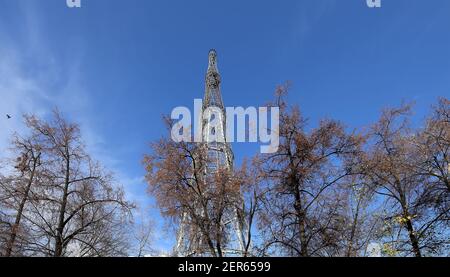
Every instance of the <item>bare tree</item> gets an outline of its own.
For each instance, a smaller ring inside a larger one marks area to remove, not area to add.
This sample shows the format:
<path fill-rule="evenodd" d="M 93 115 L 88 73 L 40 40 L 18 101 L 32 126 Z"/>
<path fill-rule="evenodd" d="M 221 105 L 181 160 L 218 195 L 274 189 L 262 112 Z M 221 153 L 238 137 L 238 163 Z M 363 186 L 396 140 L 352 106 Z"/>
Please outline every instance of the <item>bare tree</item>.
<path fill-rule="evenodd" d="M 13 153 L 18 158 L 14 161 L 8 161 L 14 164 L 15 172 L 6 178 L 2 178 L 0 182 L 0 189 L 2 197 L 1 202 L 3 207 L 7 212 L 12 220 L 6 233 L 8 238 L 3 252 L 4 256 L 19 255 L 21 251 L 18 246 L 24 242 L 25 227 L 22 222 L 28 201 L 33 201 L 32 196 L 32 187 L 37 185 L 40 181 L 40 176 L 41 158 L 42 152 L 34 134 L 30 135 L 29 137 L 23 138 L 15 134 L 12 141 L 12 149 Z"/>
<path fill-rule="evenodd" d="M 71 124 L 64 120 L 59 112 L 55 111 L 50 121 L 44 121 L 34 116 L 26 116 L 25 120 L 31 134 L 27 139 L 15 138 L 14 143 L 15 149 L 21 154 L 21 158 L 17 160 L 16 170 L 20 173 L 20 178 L 15 178 L 2 193 L 8 193 L 13 197 L 7 209 L 15 211 L 15 219 L 12 225 L 10 237 L 7 244 L 6 255 L 10 255 L 15 244 L 19 228 L 26 226 L 28 233 L 23 251 L 29 255 L 60 256 L 95 256 L 124 255 L 126 248 L 119 231 L 130 214 L 133 205 L 125 200 L 123 190 L 114 184 L 112 176 L 103 169 L 98 162 L 93 161 L 82 144 L 79 128 L 76 124 Z"/>
<path fill-rule="evenodd" d="M 4 191 L 4 190 L 7 186 L 8 181 L 4 176 L 0 174 L 0 189 L 1 187 L 0 196 L 0 256 L 4 256 L 6 251 L 7 245 L 10 237 L 9 234 L 11 233 L 12 227 L 11 218 L 9 214 L 7 214 L 7 210 L 6 200 L 9 198 Z"/>
<path fill-rule="evenodd" d="M 152 153 L 145 156 L 144 163 L 147 173 L 146 177 L 150 194 L 156 197 L 161 213 L 179 226 L 183 220 L 190 222 L 188 230 L 184 230 L 183 236 L 187 238 L 190 255 L 206 255 L 220 257 L 224 255 L 224 250 L 228 245 L 228 235 L 231 229 L 224 223 L 231 219 L 225 218 L 228 210 L 234 210 L 241 201 L 240 194 L 240 188 L 243 181 L 241 177 L 228 169 L 220 168 L 215 173 L 206 173 L 209 159 L 205 145 L 200 143 L 173 142 L 170 138 L 164 138 L 155 143 L 151 144 Z M 170 130 L 171 121 L 167 121 Z"/>
<path fill-rule="evenodd" d="M 241 188 L 241 192 L 244 200 L 241 207 L 239 212 L 243 217 L 242 222 L 244 222 L 246 226 L 245 231 L 245 241 L 243 257 L 253 256 L 259 254 L 252 250 L 253 247 L 257 248 L 256 245 L 252 245 L 258 240 L 254 238 L 257 236 L 254 232 L 254 228 L 257 222 L 257 216 L 261 209 L 261 204 L 264 197 L 265 193 L 264 189 L 259 186 L 261 181 L 256 168 L 252 167 L 247 169 L 247 163 L 248 162 L 244 161 L 239 173 L 242 179 Z"/>
<path fill-rule="evenodd" d="M 417 172 L 427 176 L 430 178 L 430 183 L 434 188 L 434 195 L 439 202 L 447 197 L 450 192 L 450 114 L 450 101 L 444 98 L 440 98 L 438 105 L 434 107 L 432 115 L 427 119 L 425 128 L 417 135 L 414 142 L 415 142 L 419 152 L 421 161 L 418 165 Z"/>
<path fill-rule="evenodd" d="M 450 216 L 450 100 L 441 98 L 436 106 L 433 107 L 432 114 L 428 117 L 425 127 L 416 134 L 412 141 L 414 145 L 418 161 L 414 165 L 414 172 L 419 175 L 423 176 L 427 193 L 422 197 L 421 202 L 430 209 L 429 213 L 434 215 L 421 230 L 418 236 L 423 238 L 436 237 L 443 233 L 442 230 L 448 229 Z M 439 243 L 430 241 L 426 244 L 429 251 L 435 254 L 439 254 L 439 250 L 442 246 L 432 246 L 433 244 L 450 245 L 450 239 L 443 239 Z"/>
<path fill-rule="evenodd" d="M 439 224 L 444 214 L 436 214 L 429 206 L 430 195 L 435 193 L 436 187 L 429 183 L 429 171 L 424 172 L 418 169 L 429 163 L 429 159 L 424 159 L 423 151 L 418 147 L 418 141 L 423 140 L 410 126 L 408 118 L 412 105 L 405 105 L 396 109 L 386 109 L 379 120 L 373 127 L 371 133 L 371 148 L 366 166 L 366 170 L 369 182 L 377 194 L 383 196 L 385 203 L 385 229 L 386 237 L 390 237 L 387 243 L 388 251 L 396 255 L 413 255 L 421 258 L 426 252 L 430 255 L 439 253 L 440 249 L 445 246 L 446 234 L 439 231 Z M 421 146 L 427 148 L 433 146 L 427 142 Z M 442 204 L 442 199 L 437 201 Z"/>
<path fill-rule="evenodd" d="M 15 167 L 20 173 L 19 177 L 10 183 L 14 185 L 4 190 L 9 190 L 10 196 L 14 199 L 11 204 L 10 209 L 16 209 L 16 213 L 14 223 L 11 228 L 10 237 L 7 244 L 5 256 L 11 256 L 20 228 L 25 206 L 29 200 L 32 186 L 39 182 L 38 172 L 38 168 L 41 164 L 40 158 L 41 154 L 40 146 L 33 143 L 33 137 L 27 139 L 23 139 L 16 135 L 13 143 L 15 151 L 21 153 L 17 160 L 17 164 Z M 11 191 L 12 188 L 15 191 Z"/>
<path fill-rule="evenodd" d="M 256 164 L 267 189 L 263 203 L 264 209 L 260 217 L 260 225 L 267 241 L 261 250 L 264 255 L 270 254 L 296 256 L 333 256 L 339 253 L 339 240 L 343 225 L 345 209 L 345 191 L 343 183 L 346 177 L 352 175 L 355 157 L 359 154 L 363 138 L 357 135 L 346 133 L 343 126 L 337 122 L 329 120 L 321 121 L 319 127 L 308 133 L 305 129 L 306 120 L 301 117 L 298 107 L 289 107 L 283 98 L 287 92 L 287 85 L 277 88 L 277 98 L 274 104 L 280 108 L 280 147 L 278 153 L 258 156 Z"/>
<path fill-rule="evenodd" d="M 133 251 L 132 255 L 137 257 L 141 257 L 152 256 L 157 254 L 155 250 L 153 249 L 151 244 L 154 238 L 154 227 L 153 229 L 154 223 L 147 218 L 141 218 L 140 222 L 135 224 L 131 233 L 133 234 L 132 240 L 135 244 L 135 247 L 132 247 Z"/>

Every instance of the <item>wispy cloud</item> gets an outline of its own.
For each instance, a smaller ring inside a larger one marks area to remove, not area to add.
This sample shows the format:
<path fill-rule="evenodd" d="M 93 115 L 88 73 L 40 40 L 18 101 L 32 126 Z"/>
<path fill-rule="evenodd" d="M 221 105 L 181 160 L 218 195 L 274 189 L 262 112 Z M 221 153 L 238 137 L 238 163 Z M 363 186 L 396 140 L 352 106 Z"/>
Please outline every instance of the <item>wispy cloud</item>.
<path fill-rule="evenodd" d="M 145 181 L 142 176 L 129 175 L 123 168 L 124 161 L 108 147 L 105 139 L 97 130 L 99 129 L 91 119 L 95 117 L 95 107 L 92 107 L 89 89 L 84 82 L 83 69 L 83 44 L 79 43 L 77 51 L 73 51 L 73 46 L 69 47 L 71 51 L 70 55 L 65 55 L 67 60 L 63 60 L 52 52 L 44 38 L 49 36 L 42 27 L 42 16 L 38 11 L 37 7 L 27 1 L 27 5 L 18 4 L 22 19 L 14 31 L 6 29 L 0 19 L 0 84 L 0 152 L 2 158 L 9 156 L 8 148 L 12 134 L 16 132 L 20 134 L 26 133 L 22 115 L 31 113 L 43 117 L 49 116 L 53 108 L 58 107 L 64 115 L 80 124 L 84 141 L 89 152 L 109 170 L 114 172 L 117 183 L 123 185 L 128 199 L 138 204 L 139 209 L 136 214 L 136 218 L 147 215 L 151 202 L 145 192 Z M 163 243 L 158 244 L 163 251 L 166 250 Z M 6 114 L 10 114 L 13 118 L 7 119 Z M 152 214 L 158 214 L 153 209 Z M 159 225 L 154 229 L 159 230 Z"/>

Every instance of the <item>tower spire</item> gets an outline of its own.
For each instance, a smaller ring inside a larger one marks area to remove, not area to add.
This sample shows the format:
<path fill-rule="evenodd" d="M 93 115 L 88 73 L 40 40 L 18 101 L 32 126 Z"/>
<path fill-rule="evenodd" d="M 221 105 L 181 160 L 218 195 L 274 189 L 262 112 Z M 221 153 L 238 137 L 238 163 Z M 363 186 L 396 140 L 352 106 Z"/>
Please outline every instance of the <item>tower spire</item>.
<path fill-rule="evenodd" d="M 217 53 L 215 49 L 211 49 L 209 52 L 209 57 L 208 72 L 214 72 L 218 73 L 217 60 Z"/>
<path fill-rule="evenodd" d="M 213 49 L 209 51 L 208 61 L 209 59 L 208 65 L 208 69 L 206 75 L 205 82 L 206 89 L 205 87 L 204 108 L 215 106 L 219 108 L 224 109 L 220 88 L 221 81 L 221 77 L 218 70 L 217 61 L 217 51 Z"/>

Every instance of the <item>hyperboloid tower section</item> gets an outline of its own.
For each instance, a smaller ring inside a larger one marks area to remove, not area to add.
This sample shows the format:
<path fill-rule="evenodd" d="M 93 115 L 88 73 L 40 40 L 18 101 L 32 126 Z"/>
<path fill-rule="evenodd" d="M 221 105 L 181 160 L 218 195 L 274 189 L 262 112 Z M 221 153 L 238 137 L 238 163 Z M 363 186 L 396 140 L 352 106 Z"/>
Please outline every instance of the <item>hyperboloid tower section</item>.
<path fill-rule="evenodd" d="M 204 170 L 205 180 L 213 180 L 212 176 L 226 172 L 232 172 L 234 158 L 230 144 L 227 140 L 226 135 L 226 115 L 221 93 L 221 77 L 219 73 L 217 62 L 217 52 L 214 50 L 210 50 L 208 58 L 208 67 L 205 80 L 205 92 L 203 102 L 201 117 L 203 121 L 201 125 L 202 135 L 202 141 L 198 147 L 207 154 L 207 165 Z M 221 221 L 221 228 L 225 234 L 221 251 L 224 256 L 240 256 L 244 252 L 246 243 L 245 240 L 246 226 L 242 214 L 243 202 L 240 192 L 235 203 L 227 208 Z M 206 246 L 201 234 L 190 224 L 192 220 L 186 211 L 182 217 L 177 239 L 175 250 L 176 256 L 210 256 L 210 247 Z"/>

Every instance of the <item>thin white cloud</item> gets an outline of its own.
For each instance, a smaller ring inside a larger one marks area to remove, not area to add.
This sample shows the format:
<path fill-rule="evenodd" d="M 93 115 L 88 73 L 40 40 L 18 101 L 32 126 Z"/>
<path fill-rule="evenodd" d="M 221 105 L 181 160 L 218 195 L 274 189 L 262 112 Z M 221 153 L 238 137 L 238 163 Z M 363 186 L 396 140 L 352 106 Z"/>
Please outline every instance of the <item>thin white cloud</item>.
<path fill-rule="evenodd" d="M 15 132 L 24 132 L 24 127 L 22 121 L 22 114 L 31 112 L 43 116 L 45 109 L 42 108 L 41 104 L 46 97 L 42 89 L 41 81 L 27 75 L 22 67 L 23 61 L 22 57 L 13 49 L 5 49 L 3 46 L 0 50 L 0 81 L 0 149 L 1 153 L 7 153 L 7 149 L 10 137 Z M 6 114 L 11 115 L 11 119 L 6 119 Z M 0 41 L 4 39 L 0 37 Z"/>
<path fill-rule="evenodd" d="M 43 38 L 48 37 L 41 25 L 42 18 L 33 4 L 27 5 L 20 5 L 23 20 L 18 27 L 19 32 L 11 33 L 11 30 L 5 30 L 0 23 L 0 86 L 0 158 L 4 158 L 10 155 L 7 151 L 11 137 L 14 132 L 24 134 L 26 130 L 23 121 L 22 115 L 31 113 L 43 117 L 49 116 L 53 108 L 58 107 L 65 116 L 80 124 L 83 138 L 89 153 L 109 170 L 114 172 L 117 183 L 123 186 L 128 199 L 137 203 L 139 209 L 134 216 L 150 215 L 149 209 L 151 209 L 149 198 L 145 193 L 145 181 L 142 176 L 131 176 L 120 167 L 126 163 L 107 146 L 107 142 L 98 131 L 91 118 L 95 117 L 95 107 L 91 106 L 89 91 L 83 79 L 82 69 L 83 52 L 81 43 L 74 56 L 73 46 L 69 56 L 71 60 L 61 60 L 51 52 L 46 42 Z M 168 251 L 163 247 L 167 243 L 162 241 L 158 245 L 161 251 Z M 155 230 L 160 230 L 161 223 L 156 222 Z M 0 167 L 1 172 L 5 173 L 7 169 Z M 6 114 L 12 115 L 11 119 L 6 119 Z M 153 209 L 152 214 L 158 213 Z M 162 239 L 160 234 L 157 239 Z"/>

